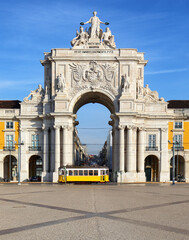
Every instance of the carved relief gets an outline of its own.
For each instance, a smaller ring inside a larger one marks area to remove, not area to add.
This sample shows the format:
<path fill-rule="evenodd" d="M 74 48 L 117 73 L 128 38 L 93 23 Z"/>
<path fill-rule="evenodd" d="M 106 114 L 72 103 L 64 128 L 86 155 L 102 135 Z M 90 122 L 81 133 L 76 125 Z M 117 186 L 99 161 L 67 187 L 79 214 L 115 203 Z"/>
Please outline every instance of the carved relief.
<path fill-rule="evenodd" d="M 90 61 L 88 65 L 81 65 L 73 63 L 69 65 L 71 69 L 72 87 L 72 94 L 74 91 L 74 93 L 80 90 L 82 90 L 86 88 L 90 88 L 92 89 L 98 87 L 96 88 L 101 88 L 106 89 L 110 91 L 114 94 L 118 93 L 114 87 L 114 85 L 116 74 L 116 70 L 117 66 L 112 64 L 113 65 L 107 64 L 99 64 L 95 61 Z"/>

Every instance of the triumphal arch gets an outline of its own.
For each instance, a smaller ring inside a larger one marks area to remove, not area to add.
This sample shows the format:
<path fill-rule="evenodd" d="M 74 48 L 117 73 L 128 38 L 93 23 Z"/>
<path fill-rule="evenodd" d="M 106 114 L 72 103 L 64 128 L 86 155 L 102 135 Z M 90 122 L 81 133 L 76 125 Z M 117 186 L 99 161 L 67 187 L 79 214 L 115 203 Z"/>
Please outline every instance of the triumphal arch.
<path fill-rule="evenodd" d="M 156 133 L 159 150 L 152 153 L 158 159 L 157 164 L 160 172 L 159 177 L 159 181 L 169 181 L 168 142 L 168 120 L 173 114 L 167 108 L 167 103 L 164 99 L 159 97 L 157 92 L 151 90 L 147 84 L 144 88 L 144 68 L 148 61 L 144 59 L 144 53 L 136 51 L 138 49 L 117 49 L 114 36 L 109 27 L 107 22 L 102 22 L 98 17 L 95 11 L 92 17 L 86 22 L 81 22 L 80 30 L 76 32 L 76 37 L 72 39 L 71 44 L 72 48 L 68 49 L 63 48 L 59 49 L 53 49 L 49 52 L 44 52 L 44 60 L 40 61 L 44 68 L 44 88 L 40 85 L 36 90 L 31 92 L 24 100 L 21 104 L 21 112 L 19 117 L 21 128 L 21 140 L 28 143 L 33 133 L 38 133 L 39 139 L 42 143 L 43 149 L 41 153 L 36 149 L 36 154 L 41 156 L 43 160 L 43 169 L 42 180 L 56 182 L 58 178 L 58 168 L 61 166 L 74 164 L 73 147 L 73 131 L 76 125 L 76 115 L 79 108 L 88 103 L 100 103 L 107 107 L 111 113 L 111 121 L 113 140 L 113 167 L 114 179 L 120 182 L 145 182 L 144 162 L 146 158 L 153 149 L 147 149 L 148 133 Z M 27 149 L 27 145 L 22 145 L 22 153 L 21 180 L 27 179 L 30 154 Z M 87 25 L 84 31 L 84 25 Z"/>

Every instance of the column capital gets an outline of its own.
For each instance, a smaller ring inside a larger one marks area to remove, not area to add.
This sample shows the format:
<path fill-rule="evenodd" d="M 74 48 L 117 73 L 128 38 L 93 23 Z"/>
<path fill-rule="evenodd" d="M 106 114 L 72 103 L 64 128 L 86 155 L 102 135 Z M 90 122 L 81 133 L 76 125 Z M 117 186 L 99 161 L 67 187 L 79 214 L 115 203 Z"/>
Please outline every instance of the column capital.
<path fill-rule="evenodd" d="M 124 125 L 120 125 L 119 123 L 118 128 L 120 130 L 124 130 L 125 128 L 125 126 Z"/>
<path fill-rule="evenodd" d="M 56 129 L 60 129 L 60 125 L 53 125 L 53 128 Z"/>
<path fill-rule="evenodd" d="M 161 131 L 164 132 L 168 130 L 168 128 L 161 128 Z"/>
<path fill-rule="evenodd" d="M 47 131 L 48 131 L 49 127 L 44 124 L 42 126 L 42 130 Z"/>
<path fill-rule="evenodd" d="M 73 130 L 73 126 L 63 125 L 62 124 L 62 129 L 65 129 L 69 131 Z"/>
<path fill-rule="evenodd" d="M 136 126 L 132 125 L 127 125 L 127 129 L 130 130 L 136 130 L 138 128 Z"/>
<path fill-rule="evenodd" d="M 141 131 L 146 131 L 146 128 L 144 127 L 138 127 L 138 130 Z"/>

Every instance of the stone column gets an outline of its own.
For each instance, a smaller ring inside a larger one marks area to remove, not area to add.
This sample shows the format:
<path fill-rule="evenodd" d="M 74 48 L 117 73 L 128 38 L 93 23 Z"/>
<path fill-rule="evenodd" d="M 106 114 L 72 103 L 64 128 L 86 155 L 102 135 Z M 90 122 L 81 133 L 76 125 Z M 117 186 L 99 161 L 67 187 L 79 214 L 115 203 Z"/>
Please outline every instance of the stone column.
<path fill-rule="evenodd" d="M 127 128 L 127 172 L 131 172 L 133 170 L 132 167 L 132 128 L 133 127 L 129 126 Z"/>
<path fill-rule="evenodd" d="M 60 126 L 55 126 L 55 166 L 54 171 L 57 172 L 58 172 L 58 168 L 60 167 Z"/>
<path fill-rule="evenodd" d="M 118 171 L 119 170 L 118 165 L 119 150 L 118 148 L 119 138 L 119 134 L 117 126 L 116 128 L 115 126 L 113 131 L 114 131 L 113 147 L 113 169 L 112 169 L 114 173 Z"/>
<path fill-rule="evenodd" d="M 27 134 L 27 130 L 20 127 L 19 131 L 20 137 L 20 143 L 24 142 L 23 143 L 23 145 L 20 145 L 20 180 L 21 182 L 26 180 L 29 179 L 29 160 L 27 154 L 28 149 Z M 18 156 L 17 160 L 18 162 L 18 158 L 19 158 Z"/>
<path fill-rule="evenodd" d="M 44 175 L 47 171 L 48 173 L 49 167 L 48 161 L 49 157 L 49 139 L 48 132 L 48 128 L 44 127 L 46 128 L 43 128 L 43 139 L 44 137 L 43 144 L 43 169 Z"/>
<path fill-rule="evenodd" d="M 50 172 L 54 172 L 55 168 L 55 153 L 54 155 L 55 151 L 55 131 L 53 127 L 51 127 L 51 133 L 50 144 L 51 148 L 50 157 Z"/>
<path fill-rule="evenodd" d="M 136 127 L 132 126 L 127 126 L 127 155 L 126 153 L 127 159 L 127 164 L 126 181 L 129 182 L 133 182 L 137 181 L 136 176 L 137 178 L 136 169 Z M 133 140 L 134 138 L 134 142 Z"/>
<path fill-rule="evenodd" d="M 163 182 L 168 182 L 170 179 L 170 173 L 169 175 L 170 169 L 169 165 L 168 152 L 168 130 L 167 128 L 163 128 L 159 131 L 161 131 L 160 136 L 161 134 L 160 143 L 160 181 Z"/>
<path fill-rule="evenodd" d="M 121 172 L 125 172 L 125 166 L 124 151 L 124 146 L 125 148 L 124 139 L 124 126 L 119 126 L 119 171 Z"/>
<path fill-rule="evenodd" d="M 68 132 L 68 127 L 66 126 L 62 126 L 63 130 L 63 165 L 66 166 L 67 165 L 68 151 L 67 153 L 68 145 L 67 138 L 68 140 L 67 136 Z"/>
<path fill-rule="evenodd" d="M 138 180 L 139 182 L 143 182 L 147 181 L 145 179 L 144 164 L 144 162 L 145 158 L 144 160 L 145 144 L 145 129 L 141 127 L 140 126 L 138 133 Z"/>

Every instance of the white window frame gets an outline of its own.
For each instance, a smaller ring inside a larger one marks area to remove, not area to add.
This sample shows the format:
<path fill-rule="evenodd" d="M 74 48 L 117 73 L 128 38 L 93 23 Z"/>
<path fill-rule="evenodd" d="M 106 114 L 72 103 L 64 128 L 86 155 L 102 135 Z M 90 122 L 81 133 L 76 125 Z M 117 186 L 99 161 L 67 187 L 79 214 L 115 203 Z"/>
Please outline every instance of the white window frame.
<path fill-rule="evenodd" d="M 32 134 L 31 137 L 31 145 L 33 148 L 38 147 L 39 147 L 39 134 Z"/>
<path fill-rule="evenodd" d="M 13 121 L 6 121 L 6 129 L 10 129 L 11 130 L 14 129 L 14 122 Z M 9 126 L 9 125 L 12 125 L 12 127 Z M 8 126 L 7 126 L 8 125 Z"/>
<path fill-rule="evenodd" d="M 12 147 L 13 149 L 14 145 L 14 134 L 6 134 L 5 137 L 5 145 L 6 147 L 10 147 L 11 148 Z M 13 139 L 8 139 L 11 137 Z"/>
<path fill-rule="evenodd" d="M 175 147 L 183 147 L 183 135 L 181 134 L 174 134 L 173 139 L 174 142 L 178 142 L 178 144 L 175 144 Z"/>
<path fill-rule="evenodd" d="M 182 121 L 176 121 L 174 122 L 174 129 L 183 129 L 183 122 Z M 181 126 L 179 126 L 179 124 L 181 124 Z M 178 125 L 178 126 L 177 125 Z"/>
<path fill-rule="evenodd" d="M 156 148 L 157 141 L 157 137 L 156 134 L 148 134 L 148 147 L 154 149 L 152 148 Z"/>

